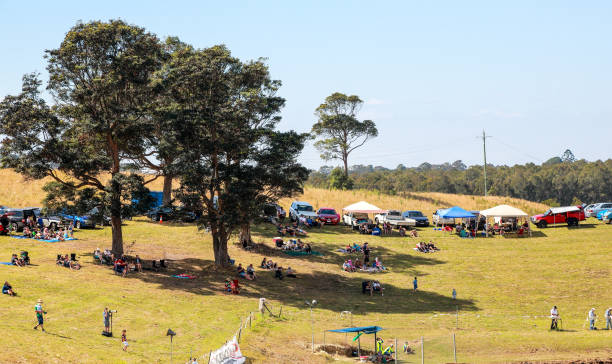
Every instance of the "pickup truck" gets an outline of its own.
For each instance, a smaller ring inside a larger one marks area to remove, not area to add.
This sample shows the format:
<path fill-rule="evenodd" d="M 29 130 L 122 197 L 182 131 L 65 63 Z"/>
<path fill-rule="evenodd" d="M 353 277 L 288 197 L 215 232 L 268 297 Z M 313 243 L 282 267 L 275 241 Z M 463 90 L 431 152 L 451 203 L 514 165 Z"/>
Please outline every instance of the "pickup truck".
<path fill-rule="evenodd" d="M 581 206 L 567 206 L 565 207 L 554 207 L 550 209 L 543 214 L 535 215 L 531 217 L 531 221 L 539 228 L 545 228 L 549 225 L 554 224 L 562 224 L 567 223 L 568 226 L 578 226 L 579 221 L 585 221 L 585 215 Z"/>
<path fill-rule="evenodd" d="M 433 213 L 432 218 L 432 222 L 435 226 L 444 225 L 454 225 L 456 221 L 452 218 L 441 218 L 439 215 L 439 211 L 443 210 L 445 209 L 438 209 Z"/>
<path fill-rule="evenodd" d="M 392 225 L 393 228 L 398 228 L 401 226 L 405 227 L 412 226 L 416 226 L 416 220 L 411 218 L 404 218 L 401 211 L 395 210 L 390 210 L 387 212 L 378 214 L 375 216 L 375 220 L 376 224 L 388 223 Z"/>
<path fill-rule="evenodd" d="M 353 230 L 357 230 L 359 226 L 363 223 L 367 223 L 371 222 L 368 216 L 368 214 L 364 213 L 356 213 L 350 212 L 343 215 L 343 224 L 346 225 L 351 226 Z"/>

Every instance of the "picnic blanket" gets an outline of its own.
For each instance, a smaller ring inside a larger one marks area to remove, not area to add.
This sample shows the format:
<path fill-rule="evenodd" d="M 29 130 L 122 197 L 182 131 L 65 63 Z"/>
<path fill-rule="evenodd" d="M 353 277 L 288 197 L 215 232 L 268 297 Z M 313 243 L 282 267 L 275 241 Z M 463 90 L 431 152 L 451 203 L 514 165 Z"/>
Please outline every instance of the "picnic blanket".
<path fill-rule="evenodd" d="M 191 275 L 185 274 L 180 274 L 176 275 L 171 276 L 173 277 L 183 279 L 195 279 L 196 277 Z"/>
<path fill-rule="evenodd" d="M 60 242 L 60 240 L 58 239 L 47 239 L 49 240 L 41 239 L 36 239 L 28 237 L 22 236 L 17 236 L 11 235 L 12 238 L 21 239 L 31 239 L 44 242 Z M 73 238 L 69 237 L 70 238 L 65 238 L 64 241 L 67 241 L 78 240 L 77 238 Z"/>
<path fill-rule="evenodd" d="M 0 262 L 0 265 L 14 265 L 10 262 Z"/>
<path fill-rule="evenodd" d="M 302 256 L 309 255 L 322 256 L 323 254 L 317 251 L 311 251 L 311 253 L 308 253 L 304 251 L 297 251 L 287 250 L 283 250 L 284 253 L 291 256 Z"/>

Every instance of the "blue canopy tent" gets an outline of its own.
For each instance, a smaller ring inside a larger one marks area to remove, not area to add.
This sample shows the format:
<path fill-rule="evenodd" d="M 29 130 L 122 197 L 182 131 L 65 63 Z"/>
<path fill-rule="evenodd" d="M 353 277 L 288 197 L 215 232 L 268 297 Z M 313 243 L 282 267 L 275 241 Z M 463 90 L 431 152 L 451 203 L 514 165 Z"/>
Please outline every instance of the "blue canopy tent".
<path fill-rule="evenodd" d="M 364 327 L 355 327 L 339 329 L 331 330 L 326 330 L 330 332 L 343 333 L 356 333 L 357 335 L 352 341 L 358 340 L 358 356 L 360 356 L 360 336 L 363 334 L 374 334 L 375 347 L 376 349 L 376 345 L 377 337 L 376 333 L 384 329 L 378 326 L 368 326 Z"/>
<path fill-rule="evenodd" d="M 454 206 L 454 207 L 440 211 L 438 215 L 442 218 L 473 218 L 476 216 L 475 215 L 457 206 Z"/>

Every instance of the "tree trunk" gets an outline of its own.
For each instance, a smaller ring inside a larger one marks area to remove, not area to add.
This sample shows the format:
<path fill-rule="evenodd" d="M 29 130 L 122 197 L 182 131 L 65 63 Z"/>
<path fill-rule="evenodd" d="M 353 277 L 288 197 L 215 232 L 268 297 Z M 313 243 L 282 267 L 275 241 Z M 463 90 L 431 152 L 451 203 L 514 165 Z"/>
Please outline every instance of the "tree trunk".
<path fill-rule="evenodd" d="M 172 197 L 172 189 L 173 175 L 171 174 L 166 174 L 164 175 L 163 188 L 163 193 L 162 204 L 164 205 L 168 205 L 171 203 Z"/>
<path fill-rule="evenodd" d="M 215 265 L 222 267 L 229 265 L 229 257 L 227 245 L 227 235 L 223 234 L 216 228 L 211 228 L 211 231 L 213 239 L 213 246 L 215 261 Z"/>
<path fill-rule="evenodd" d="M 245 223 L 241 225 L 241 228 L 239 238 L 240 244 L 244 247 L 252 245 L 252 239 L 251 234 L 250 223 Z"/>
<path fill-rule="evenodd" d="M 121 214 L 121 187 L 120 183 L 113 178 L 111 181 L 111 209 L 110 207 L 111 215 L 112 241 L 112 252 L 117 256 L 121 256 L 123 253 L 122 221 Z"/>
<path fill-rule="evenodd" d="M 343 154 L 343 158 L 344 170 L 345 176 L 348 176 L 348 154 L 344 153 Z"/>

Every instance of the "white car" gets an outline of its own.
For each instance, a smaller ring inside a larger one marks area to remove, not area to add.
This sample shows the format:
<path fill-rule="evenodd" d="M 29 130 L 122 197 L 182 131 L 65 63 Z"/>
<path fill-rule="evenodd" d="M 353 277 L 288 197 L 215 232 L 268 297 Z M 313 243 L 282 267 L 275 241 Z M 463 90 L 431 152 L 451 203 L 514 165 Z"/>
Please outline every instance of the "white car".
<path fill-rule="evenodd" d="M 443 210 L 445 209 L 438 209 L 433 213 L 432 218 L 432 222 L 435 226 L 444 225 L 454 225 L 456 221 L 452 218 L 441 218 L 439 215 L 439 211 Z"/>
<path fill-rule="evenodd" d="M 391 224 L 395 228 L 399 228 L 400 226 L 407 227 L 412 226 L 412 227 L 416 226 L 416 220 L 411 218 L 404 218 L 401 211 L 395 210 L 389 210 L 388 212 L 377 214 L 375 217 L 375 222 L 378 224 L 387 223 Z"/>
<path fill-rule="evenodd" d="M 344 214 L 342 220 L 344 225 L 346 225 L 351 226 L 353 230 L 355 230 L 363 223 L 369 223 L 370 221 L 368 214 L 364 213 L 356 213 L 351 212 Z"/>
<path fill-rule="evenodd" d="M 313 206 L 310 203 L 301 201 L 294 201 L 291 205 L 289 211 L 289 216 L 291 221 L 299 221 L 300 217 L 303 217 L 307 219 L 310 218 L 317 221 L 318 216 L 314 210 Z"/>

